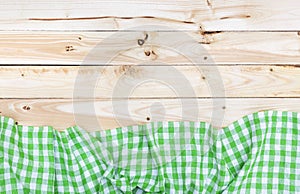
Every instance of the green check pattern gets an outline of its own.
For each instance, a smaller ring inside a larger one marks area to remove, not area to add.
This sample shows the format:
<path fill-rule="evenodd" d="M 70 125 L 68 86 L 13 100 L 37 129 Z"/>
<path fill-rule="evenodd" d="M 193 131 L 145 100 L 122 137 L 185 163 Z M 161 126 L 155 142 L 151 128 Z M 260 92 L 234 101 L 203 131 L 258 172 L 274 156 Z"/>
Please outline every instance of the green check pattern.
<path fill-rule="evenodd" d="M 252 114 L 244 117 L 221 130 L 214 129 L 210 124 L 202 122 L 158 122 L 137 126 L 132 126 L 97 132 L 88 133 L 79 127 L 71 127 L 62 132 L 57 131 L 51 127 L 36 127 L 16 125 L 12 118 L 0 116 L 0 193 L 162 193 L 300 193 L 300 113 L 273 111 L 266 111 Z"/>

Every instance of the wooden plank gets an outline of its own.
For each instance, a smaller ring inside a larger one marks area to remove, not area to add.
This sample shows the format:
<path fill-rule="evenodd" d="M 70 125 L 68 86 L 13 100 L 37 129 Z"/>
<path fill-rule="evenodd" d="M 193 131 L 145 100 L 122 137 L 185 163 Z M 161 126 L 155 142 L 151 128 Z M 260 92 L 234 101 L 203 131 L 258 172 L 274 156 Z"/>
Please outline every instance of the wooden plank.
<path fill-rule="evenodd" d="M 134 1 L 130 0 L 125 1 L 117 0 L 105 0 L 101 1 L 95 0 L 81 1 L 77 0 L 73 1 L 66 0 L 58 1 L 22 1 L 18 0 L 8 1 L 2 1 L 0 7 L 0 19 L 1 30 L 105 30 L 111 30 L 126 29 L 139 26 L 140 31 L 144 28 L 140 26 L 145 24 L 152 25 L 160 25 L 155 29 L 164 29 L 164 26 L 170 26 L 178 30 L 196 30 L 201 26 L 203 29 L 211 31 L 254 30 L 300 30 L 300 25 L 299 21 L 300 17 L 300 2 L 296 0 L 275 1 L 271 0 L 228 0 L 203 0 L 199 1 L 189 0 L 155 0 L 151 1 L 145 0 Z"/>
<path fill-rule="evenodd" d="M 236 32 L 207 33 L 191 32 L 187 33 L 183 32 L 122 32 L 114 33 L 110 32 L 92 33 L 80 33 L 30 32 L 0 32 L 0 64 L 26 64 L 30 65 L 35 64 L 62 64 L 66 65 L 91 64 L 107 64 L 111 65 L 138 64 L 169 64 L 173 65 L 198 63 L 196 64 L 208 64 L 212 63 L 219 64 L 300 64 L 300 37 L 297 32 L 246 32 L 242 33 Z M 144 44 L 140 46 L 138 40 Z M 147 37 L 146 41 L 143 40 Z"/>
<path fill-rule="evenodd" d="M 104 100 L 88 101 L 75 101 L 72 105 L 72 100 L 64 99 L 31 99 L 25 100 L 19 99 L 4 99 L 0 100 L 0 114 L 14 118 L 17 123 L 24 125 L 51 125 L 60 130 L 76 124 L 89 131 L 105 129 L 137 124 L 141 124 L 153 121 L 160 121 L 164 120 L 175 121 L 185 120 L 190 121 L 204 121 L 212 123 L 222 123 L 218 126 L 226 126 L 245 115 L 258 111 L 269 110 L 291 111 L 300 112 L 300 107 L 299 98 L 282 98 L 278 99 L 270 98 L 246 98 L 242 99 L 225 99 L 225 106 L 220 98 L 218 102 L 213 103 L 212 99 L 144 99 L 108 101 Z M 88 108 L 90 104 L 94 105 L 95 112 Z M 217 117 L 212 117 L 212 112 L 217 113 Z M 94 118 L 97 118 L 99 122 L 93 123 Z M 77 108 L 73 107 L 74 103 Z M 198 111 L 198 115 L 194 113 Z"/>
<path fill-rule="evenodd" d="M 14 66 L 0 67 L 0 97 L 5 98 L 103 98 L 176 98 L 207 97 L 300 97 L 300 68 L 293 66 L 273 66 L 254 65 L 250 66 L 203 66 L 199 67 L 193 66 L 102 66 L 87 66 L 83 67 L 73 66 L 51 66 L 47 67 L 43 66 Z M 226 92 L 215 92 L 220 89 Z"/>

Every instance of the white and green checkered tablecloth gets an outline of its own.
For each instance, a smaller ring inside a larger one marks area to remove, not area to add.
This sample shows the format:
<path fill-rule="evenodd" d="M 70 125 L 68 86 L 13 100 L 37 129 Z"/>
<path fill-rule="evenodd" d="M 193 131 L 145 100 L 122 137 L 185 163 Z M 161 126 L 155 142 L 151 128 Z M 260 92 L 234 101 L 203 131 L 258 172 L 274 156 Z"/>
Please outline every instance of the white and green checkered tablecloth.
<path fill-rule="evenodd" d="M 0 121 L 0 193 L 142 193 L 146 192 L 155 193 L 300 193 L 300 113 L 268 111 L 252 114 L 244 117 L 221 130 L 213 129 L 208 123 L 198 122 L 158 122 L 145 125 L 120 128 L 98 132 L 88 133 L 78 127 L 71 127 L 60 133 L 51 127 L 32 127 L 16 125 L 13 119 L 1 116 Z"/>

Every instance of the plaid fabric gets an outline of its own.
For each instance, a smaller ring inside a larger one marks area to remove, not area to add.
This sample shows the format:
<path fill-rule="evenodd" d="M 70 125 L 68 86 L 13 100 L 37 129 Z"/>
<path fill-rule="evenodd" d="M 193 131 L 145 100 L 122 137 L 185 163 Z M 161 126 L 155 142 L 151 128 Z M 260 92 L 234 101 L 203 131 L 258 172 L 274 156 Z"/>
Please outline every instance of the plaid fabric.
<path fill-rule="evenodd" d="M 222 130 L 213 129 L 208 123 L 198 122 L 158 122 L 145 125 L 119 128 L 105 131 L 88 133 L 78 127 L 71 127 L 60 133 L 51 127 L 33 127 L 16 125 L 13 119 L 1 116 L 0 121 L 0 193 L 143 193 L 147 192 L 154 193 L 284 193 L 300 193 L 300 113 L 267 111 L 248 115 L 230 125 Z"/>

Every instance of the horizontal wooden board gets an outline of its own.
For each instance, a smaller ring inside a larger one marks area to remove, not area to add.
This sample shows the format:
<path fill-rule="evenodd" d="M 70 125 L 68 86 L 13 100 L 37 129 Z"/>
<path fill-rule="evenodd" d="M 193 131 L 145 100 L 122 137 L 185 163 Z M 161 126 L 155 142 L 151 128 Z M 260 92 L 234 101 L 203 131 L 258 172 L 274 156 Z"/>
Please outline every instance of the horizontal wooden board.
<path fill-rule="evenodd" d="M 60 1 L 56 0 L 52 1 L 22 1 L 18 0 L 6 1 L 2 0 L 0 3 L 0 22 L 1 30 L 120 30 L 136 27 L 140 30 L 145 29 L 140 25 L 161 25 L 154 28 L 157 29 L 165 29 L 164 26 L 170 26 L 177 30 L 193 30 L 201 28 L 211 31 L 228 30 L 300 30 L 300 2 L 297 0 L 287 0 L 283 1 L 265 0 L 203 0 L 199 1 L 191 0 L 155 0 L 151 1 L 145 0 L 134 1 L 128 0 L 124 1 L 118 0 L 105 0 L 101 1 L 95 0 L 81 1 L 77 0 L 73 1 L 65 0 Z"/>
<path fill-rule="evenodd" d="M 30 99 L 26 100 L 22 99 L 14 99 L 0 100 L 0 114 L 14 118 L 18 124 L 27 125 L 51 125 L 60 130 L 76 124 L 89 131 L 99 130 L 137 124 L 141 124 L 153 121 L 160 121 L 164 120 L 175 121 L 185 120 L 190 121 L 204 121 L 214 123 L 216 127 L 221 126 L 226 126 L 245 115 L 250 114 L 257 111 L 270 110 L 295 111 L 300 112 L 300 98 L 294 98 L 270 99 L 268 98 L 253 98 L 249 99 L 219 99 L 214 101 L 211 99 L 152 99 L 127 100 L 107 101 L 108 100 L 84 101 L 75 101 L 64 99 Z M 94 109 L 89 109 L 91 104 Z M 216 114 L 212 117 L 212 112 Z"/>
<path fill-rule="evenodd" d="M 159 64 L 171 65 L 186 64 L 251 64 L 300 64 L 300 37 L 298 32 L 224 32 L 214 33 L 192 32 L 124 32 L 75 33 L 67 32 L 63 33 L 47 32 L 0 32 L 0 64 L 25 64 L 29 65 L 40 64 L 46 64 L 50 65 L 57 64 L 72 65 L 86 64 L 127 65 L 138 64 L 150 65 Z"/>
<path fill-rule="evenodd" d="M 100 98 L 105 99 L 116 98 L 173 98 L 218 97 L 300 97 L 300 68 L 293 66 L 273 66 L 253 65 L 251 66 L 148 66 L 86 66 L 82 67 L 76 66 L 63 66 L 59 67 L 55 66 L 34 66 L 30 67 L 22 66 L 14 66 L 0 67 L 0 98 Z"/>

